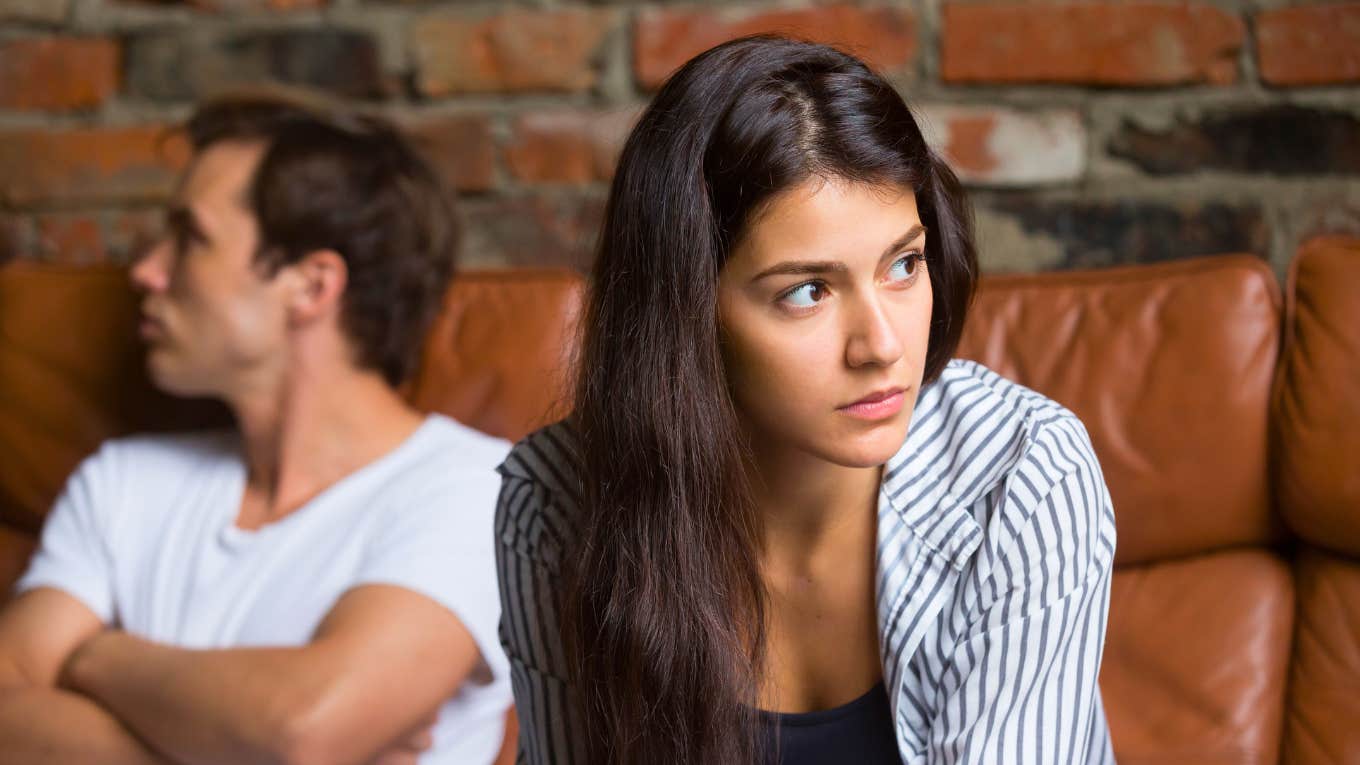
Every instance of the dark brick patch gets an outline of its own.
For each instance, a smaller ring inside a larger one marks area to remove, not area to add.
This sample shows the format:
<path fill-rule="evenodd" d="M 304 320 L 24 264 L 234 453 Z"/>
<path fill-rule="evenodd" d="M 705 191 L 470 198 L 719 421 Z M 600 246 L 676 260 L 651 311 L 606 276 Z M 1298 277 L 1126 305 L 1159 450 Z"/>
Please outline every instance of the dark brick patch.
<path fill-rule="evenodd" d="M 1055 268 L 1089 268 L 1165 261 L 1203 255 L 1247 252 L 1266 256 L 1270 237 L 1262 209 L 1254 204 L 1235 205 L 1216 202 L 1178 205 L 1148 201 L 1100 202 L 1038 200 L 1024 194 L 994 199 L 985 205 L 995 214 L 1012 218 L 1027 236 L 1042 237 L 1057 243 L 1064 255 Z"/>
<path fill-rule="evenodd" d="M 18 216 L 0 211 L 0 266 L 19 257 L 24 246 L 22 242 L 22 228 L 23 222 Z"/>
<path fill-rule="evenodd" d="M 1193 120 L 1182 119 L 1167 130 L 1146 130 L 1126 122 L 1107 145 L 1111 155 L 1129 160 L 1145 171 L 1159 176 L 1206 170 L 1283 175 L 1350 174 L 1360 173 L 1360 119 L 1348 112 L 1281 104 L 1261 109 L 1214 112 Z"/>
<path fill-rule="evenodd" d="M 460 206 L 468 231 L 462 256 L 469 265 L 490 266 L 571 267 L 583 272 L 588 271 L 593 261 L 598 232 L 603 216 L 605 199 L 602 194 L 568 194 L 532 195 L 480 200 L 468 200 Z"/>
<path fill-rule="evenodd" d="M 342 98 L 373 99 L 386 94 L 376 44 L 370 35 L 354 31 L 320 28 L 199 32 L 162 30 L 130 36 L 126 45 L 126 90 L 130 96 L 165 102 L 196 100 L 224 88 L 269 82 L 313 88 Z"/>

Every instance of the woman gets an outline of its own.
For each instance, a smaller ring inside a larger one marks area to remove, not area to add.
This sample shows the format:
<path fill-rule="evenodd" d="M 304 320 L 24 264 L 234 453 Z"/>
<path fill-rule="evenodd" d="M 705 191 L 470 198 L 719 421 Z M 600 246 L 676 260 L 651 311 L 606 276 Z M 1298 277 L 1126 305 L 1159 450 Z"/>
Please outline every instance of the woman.
<path fill-rule="evenodd" d="M 505 463 L 498 522 L 503 642 L 511 659 L 524 759 L 530 762 L 623 763 L 1100 763 L 1113 761 L 1097 681 L 1115 540 L 1111 503 L 1084 427 L 1064 408 L 973 363 L 952 361 L 977 272 L 966 201 L 954 174 L 930 151 L 902 98 L 858 60 L 823 46 L 759 36 L 718 46 L 684 65 L 657 95 L 626 143 L 612 187 L 588 308 L 574 414 L 519 443 Z"/>

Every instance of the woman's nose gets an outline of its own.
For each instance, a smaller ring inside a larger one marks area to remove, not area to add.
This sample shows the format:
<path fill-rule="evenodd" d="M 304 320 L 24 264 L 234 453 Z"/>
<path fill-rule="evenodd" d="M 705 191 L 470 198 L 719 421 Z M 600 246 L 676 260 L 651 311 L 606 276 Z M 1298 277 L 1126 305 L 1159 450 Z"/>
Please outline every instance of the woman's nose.
<path fill-rule="evenodd" d="M 876 299 L 865 300 L 854 312 L 846 344 L 846 362 L 850 367 L 873 366 L 890 366 L 902 357 L 904 350 L 901 340 L 882 303 Z"/>

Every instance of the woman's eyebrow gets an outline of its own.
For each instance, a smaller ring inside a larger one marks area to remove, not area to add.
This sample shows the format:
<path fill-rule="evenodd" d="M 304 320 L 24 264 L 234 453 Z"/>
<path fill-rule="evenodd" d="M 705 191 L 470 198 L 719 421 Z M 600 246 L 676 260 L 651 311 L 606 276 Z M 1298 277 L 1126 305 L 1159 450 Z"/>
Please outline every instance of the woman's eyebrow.
<path fill-rule="evenodd" d="M 838 261 L 785 261 L 765 269 L 754 276 L 751 281 L 756 281 L 774 275 L 812 275 L 830 273 L 843 273 L 849 271 L 848 265 Z"/>
<path fill-rule="evenodd" d="M 752 277 L 751 281 L 755 282 L 767 277 L 777 275 L 815 275 L 829 273 L 847 273 L 849 269 L 845 263 L 837 261 L 785 261 L 763 270 Z M 880 256 L 880 260 L 895 254 L 918 237 L 926 232 L 926 227 L 918 222 L 910 228 L 886 248 Z"/>
<path fill-rule="evenodd" d="M 919 236 L 925 233 L 926 229 L 924 225 L 918 223 L 914 225 L 904 234 L 887 247 L 880 256 L 880 260 L 896 254 Z"/>

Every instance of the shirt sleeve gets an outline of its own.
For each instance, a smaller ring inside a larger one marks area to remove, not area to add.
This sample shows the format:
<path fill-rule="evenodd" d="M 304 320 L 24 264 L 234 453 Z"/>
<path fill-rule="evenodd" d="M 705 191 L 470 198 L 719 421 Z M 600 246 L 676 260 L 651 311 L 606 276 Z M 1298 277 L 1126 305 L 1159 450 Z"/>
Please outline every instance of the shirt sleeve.
<path fill-rule="evenodd" d="M 355 579 L 355 585 L 380 584 L 398 586 L 428 597 L 451 611 L 472 635 L 491 678 L 499 678 L 508 671 L 496 634 L 500 606 L 495 591 L 495 566 L 491 532 L 498 476 L 489 468 L 485 470 L 459 470 L 445 477 L 438 484 L 395 504 L 370 543 Z"/>
<path fill-rule="evenodd" d="M 39 545 L 24 574 L 15 585 L 16 594 L 44 587 L 58 589 L 79 600 L 107 625 L 115 621 L 112 545 L 109 536 L 109 519 L 116 515 L 117 485 L 116 450 L 108 444 L 93 455 L 85 459 L 70 477 L 45 522 Z"/>
<path fill-rule="evenodd" d="M 508 474 L 503 481 L 496 515 L 497 563 L 502 611 L 500 638 L 510 662 L 513 691 L 520 724 L 518 762 L 522 764 L 565 763 L 586 763 L 580 711 L 575 705 L 559 630 L 556 583 L 562 535 L 553 519 L 562 517 L 549 491 L 538 482 Z"/>
<path fill-rule="evenodd" d="M 1107 618 L 1115 544 L 1114 516 L 1108 492 L 1092 452 L 1078 458 L 1079 466 L 1044 490 L 1022 502 L 1024 510 L 1015 514 L 1012 539 L 982 592 L 995 593 L 954 648 L 946 670 L 945 695 L 931 724 L 927 762 L 934 764 L 971 763 L 1043 764 L 1050 763 L 1114 763 L 1098 683 Z"/>

